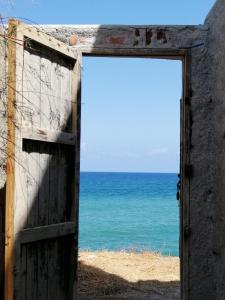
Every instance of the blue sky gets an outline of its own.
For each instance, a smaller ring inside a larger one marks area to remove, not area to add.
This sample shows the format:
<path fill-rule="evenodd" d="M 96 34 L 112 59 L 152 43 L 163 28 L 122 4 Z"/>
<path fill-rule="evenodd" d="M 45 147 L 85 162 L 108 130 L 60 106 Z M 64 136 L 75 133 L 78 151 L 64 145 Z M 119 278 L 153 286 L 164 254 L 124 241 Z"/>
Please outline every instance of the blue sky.
<path fill-rule="evenodd" d="M 67 23 L 73 24 L 77 23 L 84 24 L 198 24 L 203 23 L 206 15 L 215 1 L 213 0 L 156 0 L 107 0 L 51 0 L 0 0 L 0 9 L 2 17 L 13 16 L 27 18 L 36 23 L 50 23 L 54 24 Z"/>
<path fill-rule="evenodd" d="M 101 58 L 84 58 L 83 65 L 82 115 L 81 170 L 96 171 L 173 172 L 177 172 L 179 168 L 179 102 L 181 95 L 181 63 L 177 61 L 143 59 Z M 68 1 L 20 0 L 14 1 L 0 0 L 0 9 L 2 17 L 18 17 L 28 19 L 33 23 L 44 24 L 155 24 L 201 24 L 215 1 L 211 0 L 166 0 L 162 1 L 154 0 L 115 0 L 111 1 L 101 0 L 92 0 Z"/>
<path fill-rule="evenodd" d="M 154 172 L 177 172 L 179 163 L 179 101 L 181 97 L 181 63 L 177 61 L 125 58 L 85 58 L 83 70 L 82 136 L 81 150 L 82 149 L 81 166 L 83 170 Z"/>

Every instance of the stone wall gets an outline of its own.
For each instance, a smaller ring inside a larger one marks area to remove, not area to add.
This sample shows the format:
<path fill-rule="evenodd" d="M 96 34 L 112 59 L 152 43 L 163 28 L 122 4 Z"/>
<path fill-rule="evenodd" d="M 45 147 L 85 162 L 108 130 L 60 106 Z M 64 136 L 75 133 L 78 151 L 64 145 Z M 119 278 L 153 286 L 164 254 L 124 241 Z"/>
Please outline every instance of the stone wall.
<path fill-rule="evenodd" d="M 208 291 L 211 286 L 211 295 L 215 297 L 213 299 L 225 299 L 225 212 L 225 129 L 225 0 L 218 0 L 209 14 L 205 22 L 209 29 L 208 39 L 207 40 L 208 58 L 209 80 L 208 89 L 212 107 L 207 117 L 207 118 L 211 123 L 211 133 L 210 146 L 211 150 L 210 157 L 208 164 L 211 171 L 210 186 L 211 193 L 209 197 L 210 208 L 207 209 L 210 220 L 208 227 L 211 232 L 210 236 L 206 236 L 206 241 L 210 240 L 211 249 L 209 249 L 208 253 L 211 273 L 211 277 L 208 281 Z"/>
<path fill-rule="evenodd" d="M 185 295 L 184 299 L 209 299 L 218 299 L 214 297 L 214 274 L 213 269 L 214 265 L 213 242 L 213 237 L 214 227 L 213 222 L 214 205 L 213 201 L 214 195 L 214 190 L 213 181 L 215 169 L 213 163 L 214 163 L 213 124 L 213 112 L 215 104 L 211 96 L 209 84 L 210 82 L 210 72 L 209 67 L 210 63 L 210 59 L 208 51 L 208 39 L 209 29 L 207 26 L 207 36 L 204 45 L 191 49 L 190 105 L 190 164 L 192 167 L 192 174 L 190 178 L 189 211 L 189 225 L 186 245 L 188 253 L 188 257 L 186 262 L 188 265 L 184 274 L 185 281 L 184 286 Z"/>
<path fill-rule="evenodd" d="M 193 175 L 190 180 L 190 234 L 188 243 L 189 245 L 189 268 L 188 299 L 213 299 L 221 300 L 225 299 L 225 240 L 224 236 L 225 228 L 225 150 L 225 50 L 225 0 L 218 0 L 206 19 L 205 24 L 208 32 L 204 47 L 192 49 L 191 57 L 191 87 L 192 91 L 191 104 L 191 115 L 192 119 L 191 138 L 191 163 L 193 167 Z"/>

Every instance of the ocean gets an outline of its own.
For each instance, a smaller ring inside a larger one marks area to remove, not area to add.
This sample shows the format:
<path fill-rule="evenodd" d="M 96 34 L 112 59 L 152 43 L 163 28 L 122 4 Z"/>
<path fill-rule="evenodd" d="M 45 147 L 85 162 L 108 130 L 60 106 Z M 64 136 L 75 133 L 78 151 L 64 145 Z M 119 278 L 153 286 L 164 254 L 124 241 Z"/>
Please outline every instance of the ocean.
<path fill-rule="evenodd" d="M 156 251 L 166 255 L 179 256 L 179 206 L 176 197 L 176 186 L 178 179 L 177 174 L 171 173 L 121 173 L 99 172 L 81 172 L 80 191 L 80 208 L 79 231 L 79 249 L 92 250 L 132 251 Z"/>

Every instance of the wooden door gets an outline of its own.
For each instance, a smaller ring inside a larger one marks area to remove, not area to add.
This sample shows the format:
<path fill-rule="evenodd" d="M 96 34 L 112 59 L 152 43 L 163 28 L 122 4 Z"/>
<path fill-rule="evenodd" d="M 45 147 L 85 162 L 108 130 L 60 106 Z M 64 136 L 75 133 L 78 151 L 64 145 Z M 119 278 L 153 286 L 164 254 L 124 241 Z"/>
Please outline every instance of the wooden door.
<path fill-rule="evenodd" d="M 79 162 L 80 150 L 80 55 L 74 49 L 47 35 L 39 29 L 11 19 L 8 30 L 8 131 L 6 201 L 5 222 L 5 299 L 37 300 L 75 299 L 78 238 Z"/>

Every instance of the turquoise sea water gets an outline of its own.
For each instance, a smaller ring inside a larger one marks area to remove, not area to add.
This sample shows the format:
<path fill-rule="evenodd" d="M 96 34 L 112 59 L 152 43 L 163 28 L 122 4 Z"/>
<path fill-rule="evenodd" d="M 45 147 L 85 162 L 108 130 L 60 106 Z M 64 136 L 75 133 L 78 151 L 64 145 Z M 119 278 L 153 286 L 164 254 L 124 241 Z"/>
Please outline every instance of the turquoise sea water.
<path fill-rule="evenodd" d="M 178 179 L 177 174 L 147 173 L 116 173 L 94 172 L 81 172 L 80 199 L 79 245 L 80 249 L 98 250 L 100 249 L 115 250 L 146 250 L 159 251 L 165 255 L 179 255 L 179 210 L 178 203 L 176 199 L 176 184 Z"/>

